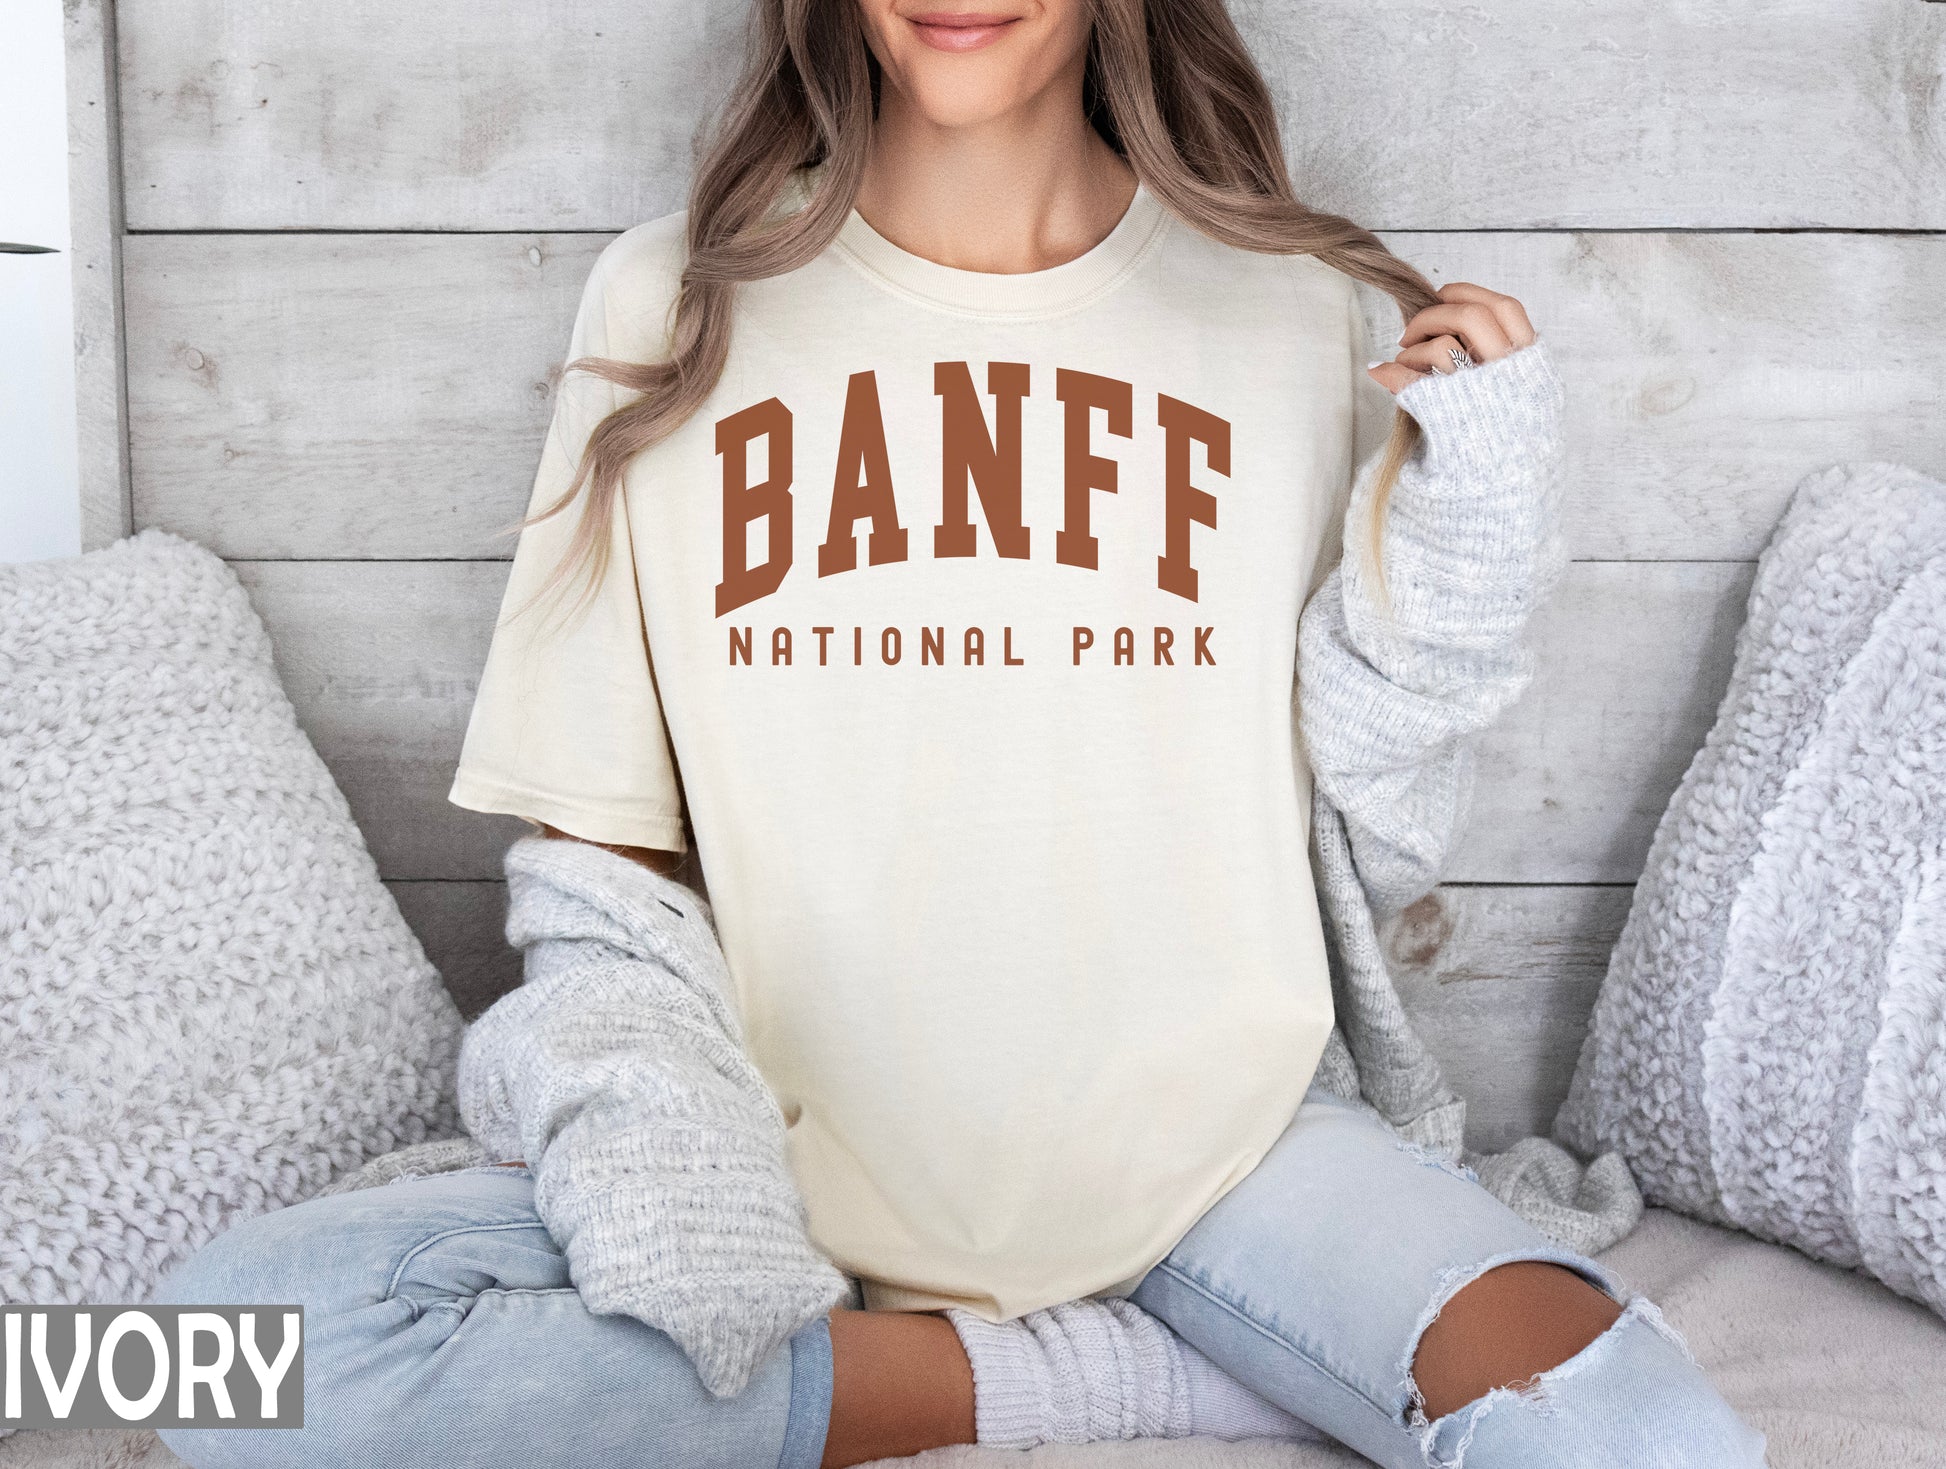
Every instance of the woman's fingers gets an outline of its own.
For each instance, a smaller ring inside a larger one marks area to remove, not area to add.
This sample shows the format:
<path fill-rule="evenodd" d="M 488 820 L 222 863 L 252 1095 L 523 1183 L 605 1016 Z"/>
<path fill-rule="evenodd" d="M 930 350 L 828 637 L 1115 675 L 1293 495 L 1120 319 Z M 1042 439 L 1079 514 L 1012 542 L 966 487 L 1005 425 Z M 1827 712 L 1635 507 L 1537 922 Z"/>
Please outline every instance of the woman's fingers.
<path fill-rule="evenodd" d="M 1407 367 L 1396 361 L 1387 361 L 1368 367 L 1368 374 L 1390 393 L 1396 394 L 1409 384 L 1422 378 L 1425 374 Z"/>
<path fill-rule="evenodd" d="M 1464 350 L 1475 362 L 1491 361 L 1532 343 L 1538 338 L 1521 301 L 1470 282 L 1451 282 L 1437 289 L 1438 303 L 1416 313 L 1407 324 L 1396 360 L 1368 365 L 1368 374 L 1394 395 L 1429 372 L 1448 374 L 1457 370 L 1451 354 L 1454 349 Z"/>
<path fill-rule="evenodd" d="M 1400 345 L 1407 345 L 1441 333 L 1459 336 L 1476 360 L 1487 361 L 1532 343 L 1537 337 L 1523 305 L 1517 299 L 1468 282 L 1452 282 L 1437 289 L 1438 303 L 1419 312 L 1408 323 Z"/>
<path fill-rule="evenodd" d="M 1475 303 L 1486 306 L 1493 314 L 1515 350 L 1530 345 L 1537 335 L 1521 302 L 1511 296 L 1468 282 L 1450 282 L 1436 292 L 1442 302 Z"/>
<path fill-rule="evenodd" d="M 1493 310 L 1482 302 L 1443 301 L 1417 312 L 1407 323 L 1400 345 L 1408 348 L 1440 336 L 1456 338 L 1477 362 L 1492 361 L 1513 351 L 1513 344 Z"/>
<path fill-rule="evenodd" d="M 1458 339 L 1450 335 L 1442 335 L 1402 350 L 1394 360 L 1368 368 L 1371 375 L 1390 391 L 1396 394 L 1405 386 L 1429 373 L 1448 375 L 1459 370 L 1451 354 L 1462 345 Z"/>
<path fill-rule="evenodd" d="M 1396 394 L 1406 386 L 1430 373 L 1449 374 L 1459 370 L 1450 353 L 1461 345 L 1455 337 L 1444 335 L 1402 350 L 1394 360 L 1368 367 L 1369 374 L 1390 392 Z"/>
<path fill-rule="evenodd" d="M 1432 371 L 1447 374 L 1458 370 L 1451 353 L 1464 345 L 1452 335 L 1441 335 L 1402 350 L 1394 360 L 1420 372 Z"/>

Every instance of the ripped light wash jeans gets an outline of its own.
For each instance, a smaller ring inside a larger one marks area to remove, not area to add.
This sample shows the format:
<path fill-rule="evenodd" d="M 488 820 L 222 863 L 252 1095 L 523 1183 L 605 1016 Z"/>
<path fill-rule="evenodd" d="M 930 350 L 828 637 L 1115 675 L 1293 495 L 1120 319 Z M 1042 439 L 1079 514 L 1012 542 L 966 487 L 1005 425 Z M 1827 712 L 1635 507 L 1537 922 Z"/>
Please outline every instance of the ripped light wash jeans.
<path fill-rule="evenodd" d="M 1313 1086 L 1289 1127 L 1256 1169 L 1208 1211 L 1133 1293 L 1133 1299 L 1246 1386 L 1388 1469 L 1763 1469 L 1765 1440 L 1722 1399 L 1655 1305 L 1589 1256 L 1557 1246 L 1481 1186 L 1471 1170 L 1394 1135 L 1371 1109 Z M 1409 1370 L 1421 1334 L 1452 1295 L 1488 1268 L 1517 1260 L 1548 1260 L 1573 1269 L 1626 1307 L 1617 1322 L 1582 1351 L 1518 1388 L 1499 1388 L 1429 1422 Z"/>
<path fill-rule="evenodd" d="M 1388 1469 L 1761 1469 L 1764 1440 L 1724 1403 L 1656 1308 L 1591 1259 L 1554 1246 L 1456 1166 L 1399 1139 L 1369 1109 L 1314 1088 L 1273 1150 L 1140 1283 L 1133 1298 L 1241 1382 Z M 415 1178 L 303 1203 L 246 1221 L 215 1239 L 165 1281 L 156 1298 L 169 1304 L 300 1303 L 306 1307 L 305 1427 L 293 1430 L 162 1429 L 164 1442 L 195 1469 L 388 1469 L 392 1466 L 609 1469 L 645 1465 L 700 1469 L 816 1469 L 822 1456 L 832 1392 L 831 1336 L 819 1320 L 776 1351 L 737 1398 L 712 1399 L 671 1340 L 631 1317 L 589 1314 L 571 1283 L 564 1257 L 534 1211 L 528 1169 L 493 1167 Z M 1499 1389 L 1427 1423 L 1408 1372 L 1419 1335 L 1451 1294 L 1491 1265 L 1521 1259 L 1556 1260 L 1627 1304 L 1618 1322 L 1582 1352 L 1520 1389 Z"/>

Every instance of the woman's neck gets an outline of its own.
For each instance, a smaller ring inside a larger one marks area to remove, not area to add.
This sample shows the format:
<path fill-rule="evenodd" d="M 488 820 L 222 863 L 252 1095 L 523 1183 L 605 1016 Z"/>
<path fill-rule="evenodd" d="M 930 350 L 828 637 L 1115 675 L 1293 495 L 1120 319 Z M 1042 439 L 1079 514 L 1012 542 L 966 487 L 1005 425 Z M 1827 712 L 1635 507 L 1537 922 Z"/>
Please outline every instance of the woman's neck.
<path fill-rule="evenodd" d="M 1072 89 L 1059 86 L 996 119 L 944 128 L 925 117 L 888 86 L 882 99 L 870 157 L 854 207 L 880 234 L 911 253 L 959 269 L 1004 274 L 1038 271 L 1069 261 L 1097 245 L 1126 213 L 1137 185 L 1134 173 L 1087 122 L 1080 107 L 1077 78 Z"/>

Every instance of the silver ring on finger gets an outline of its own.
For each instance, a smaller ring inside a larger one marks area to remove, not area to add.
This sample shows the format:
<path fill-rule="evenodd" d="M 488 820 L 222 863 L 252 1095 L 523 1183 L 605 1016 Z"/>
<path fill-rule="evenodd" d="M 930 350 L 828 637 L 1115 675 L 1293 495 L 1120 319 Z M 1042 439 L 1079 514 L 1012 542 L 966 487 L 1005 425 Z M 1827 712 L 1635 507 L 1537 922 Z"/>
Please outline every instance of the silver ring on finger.
<path fill-rule="evenodd" d="M 1463 347 L 1452 347 L 1447 349 L 1452 362 L 1454 372 L 1477 365 L 1468 352 Z"/>

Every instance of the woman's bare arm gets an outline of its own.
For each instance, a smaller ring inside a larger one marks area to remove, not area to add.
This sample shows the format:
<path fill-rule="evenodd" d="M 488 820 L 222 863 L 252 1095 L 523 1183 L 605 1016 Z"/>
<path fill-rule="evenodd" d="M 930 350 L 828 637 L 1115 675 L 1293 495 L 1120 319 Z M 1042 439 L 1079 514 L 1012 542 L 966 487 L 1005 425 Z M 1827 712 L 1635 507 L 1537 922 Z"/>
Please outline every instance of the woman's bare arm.
<path fill-rule="evenodd" d="M 654 848 L 594 842 L 590 843 L 633 860 L 657 873 L 681 879 L 681 870 L 686 864 L 688 854 Z M 541 834 L 550 837 L 581 841 L 590 841 L 541 822 L 534 822 Z"/>

